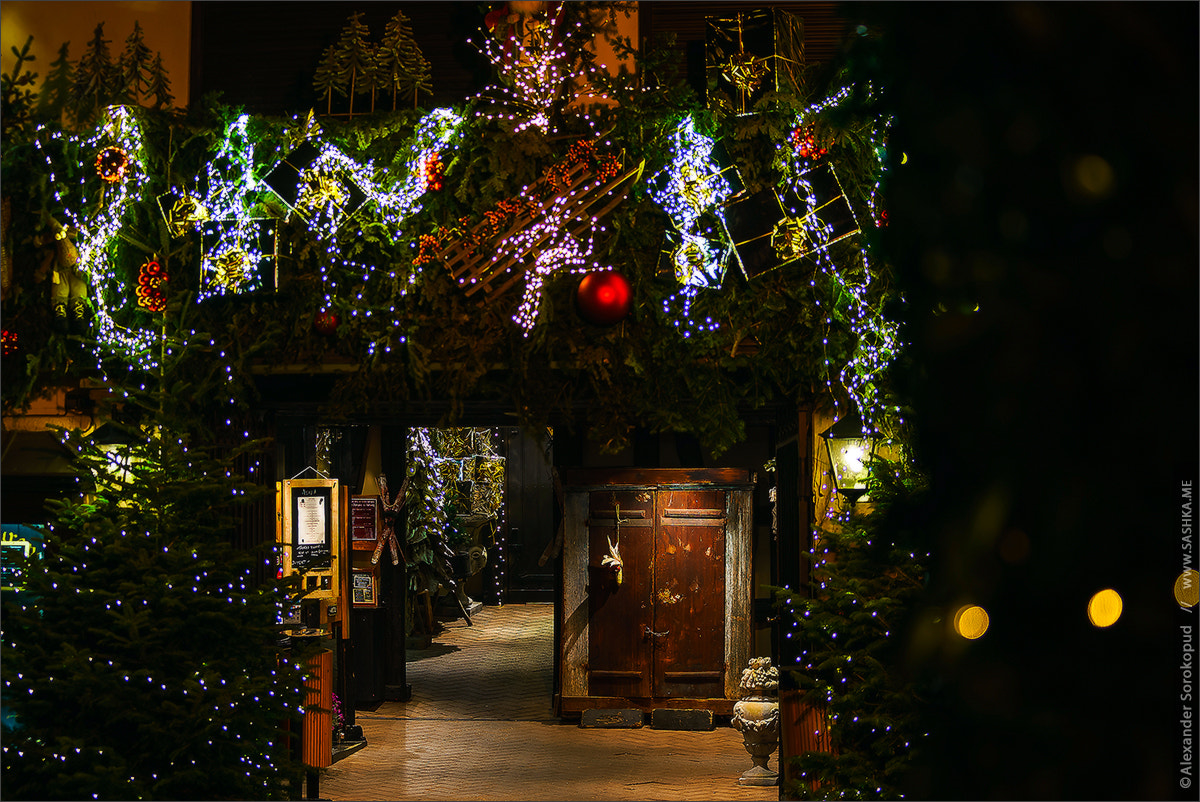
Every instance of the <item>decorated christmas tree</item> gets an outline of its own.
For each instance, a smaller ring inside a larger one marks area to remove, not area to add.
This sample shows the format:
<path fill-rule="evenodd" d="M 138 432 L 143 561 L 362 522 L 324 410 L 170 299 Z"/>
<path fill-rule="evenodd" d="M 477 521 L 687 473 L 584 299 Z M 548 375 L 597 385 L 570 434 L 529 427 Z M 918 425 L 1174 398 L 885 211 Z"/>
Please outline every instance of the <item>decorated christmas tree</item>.
<path fill-rule="evenodd" d="M 250 476 L 260 468 L 253 456 L 262 444 L 241 437 L 219 447 L 203 422 L 213 415 L 208 406 L 227 380 L 193 362 L 211 340 L 193 330 L 177 330 L 169 322 L 163 326 L 160 368 L 145 372 L 128 371 L 109 378 L 116 403 L 98 408 L 96 417 L 109 419 L 98 430 L 63 430 L 64 442 L 73 450 L 81 494 L 53 502 L 44 552 L 22 565 L 23 590 L 3 607 L 4 707 L 17 723 L 2 744 L 6 799 L 286 798 L 298 788 L 300 777 L 287 727 L 296 733 L 302 708 L 304 654 L 279 646 L 285 587 L 274 579 L 272 554 L 237 543 L 238 517 L 266 491 Z"/>
<path fill-rule="evenodd" d="M 800 592 L 776 588 L 774 597 L 783 617 L 785 638 L 800 644 L 798 662 L 790 667 L 788 686 L 802 691 L 801 701 L 817 710 L 815 721 L 826 736 L 822 747 L 792 756 L 791 781 L 783 788 L 784 799 L 896 799 L 904 795 L 910 769 L 927 734 L 921 700 L 926 697 L 918 677 L 907 671 L 905 657 L 910 623 L 924 592 L 926 555 L 917 544 L 925 541 L 920 533 L 898 524 L 925 482 L 906 461 L 877 461 L 873 466 L 869 513 L 855 511 L 827 517 L 814 533 L 812 550 L 807 555 L 811 568 L 809 587 Z M 895 533 L 902 532 L 909 542 L 895 540 Z"/>

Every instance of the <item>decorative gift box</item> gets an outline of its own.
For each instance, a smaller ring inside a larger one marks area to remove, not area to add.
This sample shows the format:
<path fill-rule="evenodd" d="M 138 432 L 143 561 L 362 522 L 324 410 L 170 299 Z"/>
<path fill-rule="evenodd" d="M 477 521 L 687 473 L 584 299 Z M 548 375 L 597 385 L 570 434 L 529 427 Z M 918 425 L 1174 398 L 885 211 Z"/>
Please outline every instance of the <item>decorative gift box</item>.
<path fill-rule="evenodd" d="M 826 249 L 835 243 L 861 232 L 854 214 L 831 165 L 822 165 L 805 172 L 795 184 L 795 190 L 766 189 L 740 199 L 725 207 L 723 217 L 726 235 L 732 247 L 732 255 L 748 280 Z"/>
<path fill-rule="evenodd" d="M 748 113 L 766 91 L 793 92 L 800 87 L 800 72 L 804 61 L 802 20 L 793 13 L 775 8 L 759 8 L 722 16 L 706 17 L 706 85 L 708 107 L 714 110 L 740 114 Z"/>

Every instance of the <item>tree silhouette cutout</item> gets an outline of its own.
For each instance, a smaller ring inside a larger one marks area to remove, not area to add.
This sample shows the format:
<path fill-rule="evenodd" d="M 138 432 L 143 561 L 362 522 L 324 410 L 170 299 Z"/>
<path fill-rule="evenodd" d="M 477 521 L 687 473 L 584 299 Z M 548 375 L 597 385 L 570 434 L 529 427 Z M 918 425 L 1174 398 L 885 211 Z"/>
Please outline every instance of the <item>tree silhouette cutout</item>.
<path fill-rule="evenodd" d="M 399 98 L 407 98 L 411 93 L 414 109 L 420 92 L 432 94 L 431 67 L 413 37 L 410 20 L 402 11 L 398 11 L 386 24 L 383 38 L 377 46 L 368 41 L 368 27 L 361 22 L 361 13 L 357 12 L 350 16 L 337 41 L 325 49 L 314 73 L 313 87 L 318 96 L 326 98 L 326 115 L 332 115 L 332 99 L 335 94 L 349 99 L 348 116 L 353 117 L 355 95 L 371 94 L 370 110 L 375 111 L 376 91 L 390 91 L 392 96 L 392 111 L 396 110 Z"/>
<path fill-rule="evenodd" d="M 108 102 L 112 95 L 113 88 L 116 83 L 116 68 L 112 61 L 108 45 L 110 40 L 105 39 L 103 35 L 104 22 L 96 25 L 93 39 L 89 42 L 76 68 L 75 77 L 70 96 L 70 103 L 74 107 L 77 120 L 81 120 L 90 116 L 95 110 Z"/>
<path fill-rule="evenodd" d="M 67 106 L 75 79 L 75 68 L 69 57 L 69 42 L 64 42 L 59 49 L 57 59 L 50 64 L 50 68 L 39 94 L 37 113 L 40 118 L 59 120 L 65 107 Z"/>
<path fill-rule="evenodd" d="M 119 79 L 113 93 L 113 99 L 120 103 L 135 103 L 149 94 L 151 75 L 152 52 L 145 44 L 143 33 L 139 22 L 135 21 L 133 30 L 125 42 L 125 48 L 117 63 L 117 74 Z"/>
<path fill-rule="evenodd" d="M 414 40 L 409 18 L 399 9 L 394 17 L 386 24 L 383 38 L 377 50 L 376 66 L 381 88 L 390 88 L 392 92 L 392 110 L 397 109 L 397 96 L 406 97 L 411 92 L 414 109 L 417 105 L 418 92 L 432 93 L 430 74 L 431 66 Z"/>

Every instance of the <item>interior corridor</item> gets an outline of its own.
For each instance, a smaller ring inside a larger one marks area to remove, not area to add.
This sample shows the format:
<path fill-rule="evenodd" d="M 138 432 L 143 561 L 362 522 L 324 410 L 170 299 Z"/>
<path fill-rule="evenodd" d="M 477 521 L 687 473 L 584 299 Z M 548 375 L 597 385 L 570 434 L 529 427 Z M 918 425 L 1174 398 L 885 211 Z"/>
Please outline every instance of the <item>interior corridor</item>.
<path fill-rule="evenodd" d="M 384 702 L 374 710 L 358 710 L 356 718 L 367 740 L 367 747 L 336 762 L 320 780 L 320 797 L 333 800 L 778 800 L 777 787 L 742 787 L 736 779 L 753 764 L 743 746 L 741 735 L 721 719 L 713 732 L 691 732 L 638 729 L 586 729 L 553 717 L 551 704 L 553 677 L 553 606 L 549 604 L 518 604 L 482 608 L 470 627 L 461 619 L 448 622 L 429 648 L 409 651 L 407 672 L 414 694 L 410 702 Z M 777 755 L 768 764 L 775 770 Z"/>

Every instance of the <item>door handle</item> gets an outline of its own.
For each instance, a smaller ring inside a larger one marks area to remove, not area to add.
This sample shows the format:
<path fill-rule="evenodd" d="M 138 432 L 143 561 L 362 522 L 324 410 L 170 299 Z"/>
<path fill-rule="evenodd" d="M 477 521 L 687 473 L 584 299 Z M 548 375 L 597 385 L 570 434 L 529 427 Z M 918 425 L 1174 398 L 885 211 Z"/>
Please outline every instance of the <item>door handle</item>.
<path fill-rule="evenodd" d="M 669 634 L 669 630 L 661 632 L 657 632 L 653 630 L 648 626 L 644 626 L 644 638 L 648 638 L 653 637 L 658 638 L 663 637 Z"/>

